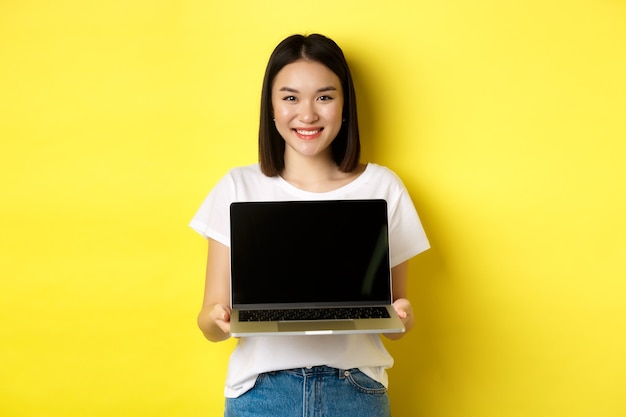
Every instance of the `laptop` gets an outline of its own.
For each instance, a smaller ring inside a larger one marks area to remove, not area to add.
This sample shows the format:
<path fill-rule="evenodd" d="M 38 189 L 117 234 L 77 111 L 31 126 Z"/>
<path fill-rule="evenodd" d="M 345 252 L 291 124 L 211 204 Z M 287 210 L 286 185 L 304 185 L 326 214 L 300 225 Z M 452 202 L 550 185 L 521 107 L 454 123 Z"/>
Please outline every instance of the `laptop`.
<path fill-rule="evenodd" d="M 321 335 L 359 333 L 399 333 L 405 330 L 392 305 L 392 294 L 388 239 L 387 205 L 385 200 L 324 200 L 320 201 L 245 202 L 233 202 L 230 207 L 231 231 L 231 334 L 236 337 L 282 335 Z"/>

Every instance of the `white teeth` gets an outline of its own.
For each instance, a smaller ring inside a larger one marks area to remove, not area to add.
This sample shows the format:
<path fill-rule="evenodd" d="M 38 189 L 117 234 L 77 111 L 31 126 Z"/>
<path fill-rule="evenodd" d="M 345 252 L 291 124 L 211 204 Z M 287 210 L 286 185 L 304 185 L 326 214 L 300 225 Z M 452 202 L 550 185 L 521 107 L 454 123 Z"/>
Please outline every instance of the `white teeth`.
<path fill-rule="evenodd" d="M 296 130 L 297 133 L 301 135 L 314 135 L 318 133 L 320 131 L 318 130 L 312 130 L 314 131 L 308 130 Z"/>

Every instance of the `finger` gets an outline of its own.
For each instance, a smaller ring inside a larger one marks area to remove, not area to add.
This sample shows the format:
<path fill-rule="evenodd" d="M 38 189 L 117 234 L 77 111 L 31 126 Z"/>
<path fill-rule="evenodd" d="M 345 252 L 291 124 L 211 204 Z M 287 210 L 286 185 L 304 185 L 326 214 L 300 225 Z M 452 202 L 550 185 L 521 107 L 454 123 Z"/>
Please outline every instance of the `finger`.
<path fill-rule="evenodd" d="M 215 305 L 211 313 L 212 317 L 213 317 L 214 321 L 218 322 L 221 321 L 228 321 L 230 317 L 229 311 L 222 305 Z"/>
<path fill-rule="evenodd" d="M 218 326 L 224 333 L 229 334 L 230 332 L 230 322 L 226 321 L 218 321 L 216 322 Z"/>

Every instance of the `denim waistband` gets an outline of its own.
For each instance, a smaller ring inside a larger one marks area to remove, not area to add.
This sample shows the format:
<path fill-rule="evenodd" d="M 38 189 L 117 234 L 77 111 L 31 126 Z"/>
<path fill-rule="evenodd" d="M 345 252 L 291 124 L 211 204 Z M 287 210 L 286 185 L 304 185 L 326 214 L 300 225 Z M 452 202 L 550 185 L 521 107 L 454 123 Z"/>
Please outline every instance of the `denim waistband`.
<path fill-rule="evenodd" d="M 350 374 L 350 370 L 344 370 L 323 365 L 321 366 L 314 366 L 298 368 L 289 369 L 282 371 L 302 376 L 327 375 L 336 375 L 342 377 L 346 375 L 346 372 Z"/>

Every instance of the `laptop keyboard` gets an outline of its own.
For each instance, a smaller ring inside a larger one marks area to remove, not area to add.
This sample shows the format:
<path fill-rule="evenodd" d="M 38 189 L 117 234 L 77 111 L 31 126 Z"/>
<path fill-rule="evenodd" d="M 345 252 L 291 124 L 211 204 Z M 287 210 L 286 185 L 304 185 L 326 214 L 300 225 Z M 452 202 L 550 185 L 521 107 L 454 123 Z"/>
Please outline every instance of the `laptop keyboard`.
<path fill-rule="evenodd" d="M 292 309 L 266 310 L 241 310 L 239 314 L 239 321 L 244 322 L 267 321 L 296 321 L 319 320 L 341 320 L 358 319 L 381 318 L 390 318 L 389 313 L 385 307 L 376 306 L 372 307 L 353 307 L 331 308 Z"/>

